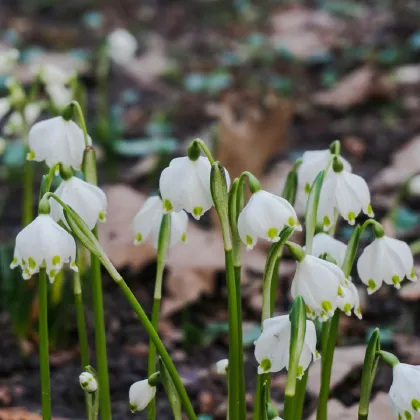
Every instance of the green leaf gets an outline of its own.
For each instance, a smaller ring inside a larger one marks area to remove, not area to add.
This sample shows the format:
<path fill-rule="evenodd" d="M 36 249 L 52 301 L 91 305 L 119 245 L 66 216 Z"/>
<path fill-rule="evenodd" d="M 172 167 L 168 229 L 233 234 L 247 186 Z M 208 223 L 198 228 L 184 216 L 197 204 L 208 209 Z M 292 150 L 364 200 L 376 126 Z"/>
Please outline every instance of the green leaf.
<path fill-rule="evenodd" d="M 162 382 L 166 393 L 170 402 L 174 418 L 174 420 L 182 420 L 182 406 L 181 401 L 179 395 L 166 367 L 161 358 L 159 358 L 159 366 Z"/>

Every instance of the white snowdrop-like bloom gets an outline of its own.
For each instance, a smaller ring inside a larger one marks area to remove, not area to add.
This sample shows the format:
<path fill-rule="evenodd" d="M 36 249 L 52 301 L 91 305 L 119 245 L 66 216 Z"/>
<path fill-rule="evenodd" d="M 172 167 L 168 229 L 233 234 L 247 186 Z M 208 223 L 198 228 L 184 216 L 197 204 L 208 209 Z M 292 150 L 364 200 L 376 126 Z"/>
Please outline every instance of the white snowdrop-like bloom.
<path fill-rule="evenodd" d="M 4 133 L 7 135 L 21 134 L 24 130 L 25 126 L 24 122 L 20 113 L 15 111 L 10 116 L 5 125 L 4 129 Z M 31 126 L 38 119 L 42 111 L 43 107 L 43 102 L 34 102 L 26 106 L 24 112 L 27 126 Z"/>
<path fill-rule="evenodd" d="M 210 184 L 211 166 L 207 157 L 200 156 L 197 160 L 192 160 L 188 157 L 175 158 L 171 161 L 169 166 L 162 171 L 160 178 L 160 190 L 164 204 L 165 212 L 173 211 L 177 212 L 184 210 L 192 215 L 195 219 L 199 220 L 201 216 L 213 206 L 213 201 L 211 193 Z M 230 179 L 227 170 L 225 169 L 226 178 L 228 189 L 230 185 Z"/>
<path fill-rule="evenodd" d="M 369 189 L 367 183 L 361 176 L 343 170 L 340 172 L 331 171 L 327 176 L 322 187 L 319 202 L 317 218 L 319 223 L 323 225 L 324 229 L 328 229 L 333 225 L 335 218 L 335 210 L 351 225 L 355 225 L 355 219 L 361 211 L 370 217 L 374 216 L 371 204 L 371 198 Z"/>
<path fill-rule="evenodd" d="M 54 84 L 46 85 L 46 91 L 54 105 L 59 109 L 63 109 L 72 101 L 73 97 L 72 90 L 64 85 Z"/>
<path fill-rule="evenodd" d="M 258 371 L 259 374 L 270 372 L 278 372 L 284 368 L 288 369 L 289 361 L 290 338 L 291 332 L 291 323 L 288 314 L 267 319 L 263 323 L 263 332 L 255 343 L 255 357 L 259 364 Z M 300 357 L 298 371 L 298 378 L 301 378 L 312 360 L 315 360 L 320 356 L 316 350 L 316 332 L 314 323 L 308 319 L 306 322 L 306 330 L 303 349 Z"/>
<path fill-rule="evenodd" d="M 317 317 L 324 321 L 333 316 L 334 312 L 337 307 L 337 298 L 340 287 L 346 283 L 346 280 L 343 271 L 337 265 L 313 256 L 307 254 L 297 265 L 296 273 L 292 282 L 291 290 L 291 294 L 293 298 L 299 295 L 303 296 L 307 309 L 307 314 L 309 318 L 313 319 Z"/>
<path fill-rule="evenodd" d="M 216 363 L 216 370 L 217 374 L 222 375 L 227 375 L 227 371 L 229 362 L 228 359 L 222 359 Z"/>
<path fill-rule="evenodd" d="M 360 279 L 368 286 L 367 290 L 370 295 L 380 288 L 383 282 L 390 285 L 394 285 L 399 290 L 400 284 L 405 276 L 412 281 L 416 281 L 417 277 L 414 270 L 414 263 L 412 254 L 410 248 L 405 242 L 385 236 L 376 239 L 369 245 L 364 250 L 357 262 L 357 268 Z"/>
<path fill-rule="evenodd" d="M 37 72 L 44 84 L 49 85 L 64 85 L 70 82 L 73 77 L 75 76 L 75 72 L 69 72 L 55 65 L 49 64 L 45 64 L 47 65 L 42 65 L 38 67 Z"/>
<path fill-rule="evenodd" d="M 153 246 L 157 249 L 158 245 L 159 235 L 162 218 L 165 213 L 164 205 L 162 199 L 158 196 L 152 196 L 147 199 L 143 206 L 133 219 L 132 227 L 135 234 L 134 243 L 137 245 L 143 243 L 151 234 Z M 187 233 L 188 215 L 182 210 L 178 212 L 171 212 L 170 235 L 169 247 L 172 247 L 181 241 L 186 243 L 187 237 Z"/>
<path fill-rule="evenodd" d="M 22 274 L 24 279 L 29 279 L 33 274 L 38 273 L 41 267 L 45 265 L 46 271 L 50 281 L 53 282 L 56 276 L 65 263 L 69 263 L 72 270 L 78 271 L 75 261 L 76 257 L 76 245 L 73 237 L 53 220 L 50 215 L 40 214 L 35 220 L 28 225 L 17 235 L 13 260 L 11 264 L 12 269 L 18 266 L 22 267 Z"/>
<path fill-rule="evenodd" d="M 354 313 L 359 319 L 362 319 L 362 315 L 360 307 L 360 301 L 357 289 L 351 280 L 347 280 L 346 285 L 342 285 L 339 290 L 339 294 L 337 300 L 337 306 L 350 317 L 351 314 L 352 309 Z"/>
<path fill-rule="evenodd" d="M 344 261 L 345 255 L 347 249 L 347 245 L 340 241 L 325 233 L 322 232 L 315 235 L 313 239 L 312 250 L 312 255 L 319 257 L 326 253 L 328 254 L 336 261 L 337 265 L 341 267 Z"/>
<path fill-rule="evenodd" d="M 106 218 L 107 206 L 107 201 L 105 193 L 98 187 L 88 183 L 74 176 L 61 182 L 55 193 L 63 202 L 71 207 L 82 219 L 91 231 L 99 221 L 104 222 Z M 64 215 L 62 206 L 52 198 L 49 199 L 51 207 L 51 217 L 56 221 L 62 220 L 67 225 Z"/>
<path fill-rule="evenodd" d="M 79 171 L 82 163 L 85 145 L 83 132 L 78 125 L 71 120 L 67 121 L 60 116 L 38 122 L 31 129 L 29 133 L 29 140 L 30 152 L 28 155 L 28 160 L 45 161 L 50 168 L 60 162 L 66 166 L 70 166 Z"/>
<path fill-rule="evenodd" d="M 409 180 L 408 187 L 408 192 L 413 196 L 420 196 L 420 175 L 415 175 Z M 1 110 L 0 113 L 1 115 Z"/>
<path fill-rule="evenodd" d="M 19 60 L 19 55 L 20 55 L 18 50 L 14 48 L 11 48 L 5 51 L 0 51 L 0 76 L 4 76 L 10 74 L 13 70 L 16 65 L 18 58 Z"/>
<path fill-rule="evenodd" d="M 11 107 L 10 102 L 8 97 L 3 97 L 5 98 L 0 98 L 0 119 L 1 119 L 10 111 Z"/>
<path fill-rule="evenodd" d="M 285 226 L 295 227 L 298 230 L 302 230 L 295 211 L 292 205 L 286 200 L 264 190 L 261 190 L 254 193 L 247 204 L 239 215 L 238 220 L 238 232 L 241 239 L 248 249 L 253 249 L 259 237 L 276 243 L 279 239 L 279 234 Z"/>
<path fill-rule="evenodd" d="M 108 50 L 108 54 L 111 58 L 111 59 L 120 64 L 126 63 L 130 61 L 134 58 L 138 45 L 136 38 L 126 30 L 121 28 L 115 30 L 108 36 L 107 40 Z"/>
<path fill-rule="evenodd" d="M 84 371 L 86 372 L 82 372 L 79 376 L 79 381 L 81 388 L 90 393 L 96 392 L 98 388 L 98 385 L 96 380 L 92 374 L 88 372 Z"/>
<path fill-rule="evenodd" d="M 129 401 L 130 409 L 133 413 L 145 409 L 150 402 L 154 397 L 156 393 L 156 387 L 149 384 L 147 379 L 140 381 L 136 382 L 130 387 L 129 392 Z"/>
<path fill-rule="evenodd" d="M 389 393 L 390 404 L 393 409 L 396 416 L 400 419 L 412 420 L 420 410 L 420 366 L 416 366 L 402 363 L 398 363 L 393 368 L 393 381 Z"/>
<path fill-rule="evenodd" d="M 298 189 L 306 191 L 304 192 L 309 193 L 310 189 L 318 174 L 323 170 L 327 169 L 332 162 L 333 156 L 328 148 L 325 150 L 307 151 L 303 153 L 302 158 L 303 160 L 298 169 Z M 343 164 L 346 171 L 351 171 L 351 165 L 345 159 L 340 156 L 340 159 Z M 331 166 L 328 171 L 328 174 L 331 170 Z"/>

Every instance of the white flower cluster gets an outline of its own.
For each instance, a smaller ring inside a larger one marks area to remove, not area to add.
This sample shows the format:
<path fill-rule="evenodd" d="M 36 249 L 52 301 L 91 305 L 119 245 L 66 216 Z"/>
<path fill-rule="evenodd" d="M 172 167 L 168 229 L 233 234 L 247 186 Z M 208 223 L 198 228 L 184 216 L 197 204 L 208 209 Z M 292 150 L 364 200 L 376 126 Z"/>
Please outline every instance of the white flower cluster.
<path fill-rule="evenodd" d="M 17 235 L 14 256 L 11 267 L 21 266 L 24 279 L 28 279 L 44 267 L 51 282 L 53 282 L 65 263 L 69 263 L 71 268 L 77 272 L 76 259 L 76 245 L 73 236 L 57 223 L 61 222 L 67 227 L 62 207 L 54 199 L 50 198 L 50 212 L 46 214 L 41 214 Z M 74 122 L 65 120 L 60 116 L 34 124 L 29 133 L 29 143 L 31 150 L 27 158 L 38 161 L 45 161 L 51 169 L 60 164 L 77 169 L 81 168 L 85 146 L 83 131 Z M 107 203 L 106 196 L 101 189 L 78 178 L 70 173 L 61 183 L 55 192 L 56 196 L 78 213 L 89 229 L 93 229 L 98 221 L 104 221 L 106 217 Z"/>

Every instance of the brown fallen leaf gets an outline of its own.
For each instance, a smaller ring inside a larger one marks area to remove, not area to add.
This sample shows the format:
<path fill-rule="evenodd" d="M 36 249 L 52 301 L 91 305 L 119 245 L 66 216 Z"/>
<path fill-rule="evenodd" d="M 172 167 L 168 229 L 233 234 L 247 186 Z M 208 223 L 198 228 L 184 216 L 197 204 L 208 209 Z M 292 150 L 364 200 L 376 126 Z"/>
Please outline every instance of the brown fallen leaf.
<path fill-rule="evenodd" d="M 395 418 L 390 407 L 389 408 L 388 395 L 382 392 L 376 395 L 370 404 L 369 413 L 369 419 L 376 420 L 395 420 Z M 358 405 L 354 405 L 350 407 L 346 407 L 339 401 L 334 399 L 329 401 L 328 406 L 328 420 L 354 420 L 358 418 Z M 316 420 L 316 412 L 308 419 L 311 420 Z"/>
<path fill-rule="evenodd" d="M 330 389 L 332 390 L 337 385 L 353 370 L 363 365 L 365 355 L 366 347 L 365 345 L 356 345 L 358 346 L 338 347 L 336 348 L 333 362 Z M 312 393 L 318 395 L 320 387 L 321 361 L 317 361 L 311 367 L 309 373 L 307 390 Z"/>
<path fill-rule="evenodd" d="M 379 190 L 380 189 L 400 186 L 405 182 L 408 177 L 420 171 L 420 161 L 418 157 L 420 154 L 420 136 L 416 136 L 408 142 L 393 155 L 391 165 L 380 171 L 372 180 L 372 187 Z"/>
<path fill-rule="evenodd" d="M 14 407 L 10 408 L 4 408 L 0 409 L 0 420 L 42 420 L 42 416 L 39 414 L 30 412 L 24 408 L 18 407 Z M 53 417 L 53 420 L 59 420 L 62 418 L 57 417 Z"/>
<path fill-rule="evenodd" d="M 286 134 L 292 117 L 294 113 L 294 105 L 289 101 L 281 99 L 273 93 L 269 93 L 262 98 L 258 95 L 232 94 L 226 96 L 219 108 L 219 114 L 218 139 L 216 153 L 217 159 L 221 161 L 228 170 L 232 179 L 239 176 L 245 169 L 251 172 L 259 179 L 269 159 L 274 155 L 284 149 L 286 142 Z"/>
<path fill-rule="evenodd" d="M 354 71 L 346 76 L 332 88 L 326 91 L 318 92 L 313 95 L 313 102 L 318 105 L 344 110 L 350 107 L 364 103 L 367 99 L 389 97 L 394 92 L 394 85 L 391 80 L 381 74 L 371 66 L 364 66 Z"/>
<path fill-rule="evenodd" d="M 282 48 L 288 51 L 296 57 L 300 59 L 305 59 L 317 55 L 324 55 L 328 53 L 332 47 L 339 45 L 341 41 L 340 36 L 345 27 L 344 23 L 326 12 L 302 7 L 292 7 L 287 9 L 282 8 L 272 16 L 271 20 L 272 34 L 270 37 L 270 43 L 276 48 Z"/>

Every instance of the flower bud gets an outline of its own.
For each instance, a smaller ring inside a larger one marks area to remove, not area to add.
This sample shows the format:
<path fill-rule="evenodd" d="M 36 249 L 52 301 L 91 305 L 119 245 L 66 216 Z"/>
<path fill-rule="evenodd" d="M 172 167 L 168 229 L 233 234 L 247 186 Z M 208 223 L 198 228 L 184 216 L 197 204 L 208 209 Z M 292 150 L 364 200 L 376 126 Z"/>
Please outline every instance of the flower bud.
<path fill-rule="evenodd" d="M 150 385 L 148 379 L 136 382 L 130 387 L 129 392 L 129 403 L 131 412 L 136 412 L 145 409 L 150 402 L 155 396 L 156 392 L 156 387 Z"/>
<path fill-rule="evenodd" d="M 85 371 L 80 374 L 79 378 L 80 386 L 87 392 L 92 393 L 97 391 L 98 387 L 97 382 L 94 376 L 90 373 Z"/>

